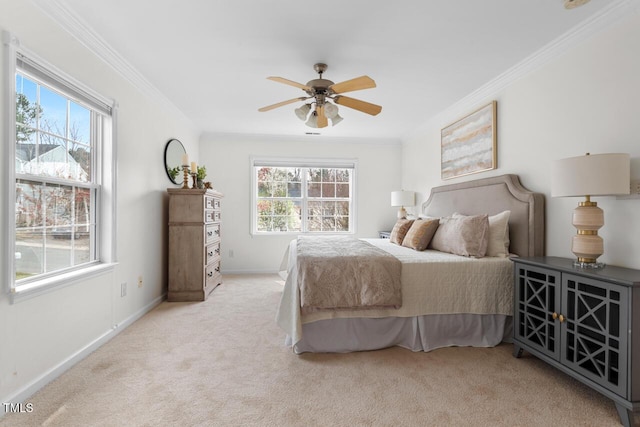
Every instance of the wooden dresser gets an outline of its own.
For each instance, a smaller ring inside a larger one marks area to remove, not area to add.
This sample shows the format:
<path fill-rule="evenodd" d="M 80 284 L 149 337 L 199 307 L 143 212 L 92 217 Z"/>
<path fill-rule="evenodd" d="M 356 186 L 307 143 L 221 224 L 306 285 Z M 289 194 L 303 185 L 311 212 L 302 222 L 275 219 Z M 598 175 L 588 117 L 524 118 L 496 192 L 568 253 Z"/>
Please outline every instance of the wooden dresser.
<path fill-rule="evenodd" d="M 222 193 L 209 189 L 176 189 L 170 188 L 168 192 L 170 197 L 169 202 L 169 239 L 168 262 L 168 301 L 204 301 L 214 288 L 222 283 L 220 268 L 221 240 L 220 236 L 221 204 Z"/>

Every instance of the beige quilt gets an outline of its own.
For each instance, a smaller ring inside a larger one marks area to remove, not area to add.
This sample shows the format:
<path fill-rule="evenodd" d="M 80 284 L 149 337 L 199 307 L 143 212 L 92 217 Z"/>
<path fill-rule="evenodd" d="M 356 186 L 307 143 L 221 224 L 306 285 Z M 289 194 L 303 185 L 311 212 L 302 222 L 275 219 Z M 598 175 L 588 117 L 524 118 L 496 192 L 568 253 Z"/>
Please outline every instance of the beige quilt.
<path fill-rule="evenodd" d="M 281 274 L 286 280 L 276 318 L 278 325 L 291 337 L 294 344 L 302 338 L 302 324 L 324 319 L 359 317 L 373 318 L 392 317 L 408 317 L 435 314 L 492 314 L 513 315 L 513 265 L 509 258 L 495 257 L 477 259 L 464 257 L 431 250 L 417 251 L 390 243 L 388 239 L 363 239 L 369 243 L 397 258 L 402 264 L 401 282 L 403 302 L 401 308 L 372 308 L 365 310 L 317 310 L 305 313 L 301 308 L 301 292 L 298 286 L 298 281 L 296 240 L 292 240 L 281 265 Z"/>
<path fill-rule="evenodd" d="M 402 264 L 397 258 L 367 242 L 355 238 L 340 236 L 313 237 L 301 236 L 297 242 L 297 281 L 300 292 L 302 313 L 306 313 L 324 309 L 340 309 L 399 308 L 402 304 L 401 279 Z"/>

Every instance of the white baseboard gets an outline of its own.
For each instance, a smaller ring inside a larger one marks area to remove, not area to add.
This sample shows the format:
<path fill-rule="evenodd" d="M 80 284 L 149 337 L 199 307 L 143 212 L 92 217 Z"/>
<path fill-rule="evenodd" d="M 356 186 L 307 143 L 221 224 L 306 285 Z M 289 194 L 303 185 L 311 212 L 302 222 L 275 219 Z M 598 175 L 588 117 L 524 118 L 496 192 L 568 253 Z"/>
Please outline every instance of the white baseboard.
<path fill-rule="evenodd" d="M 232 275 L 240 275 L 245 274 L 249 275 L 266 274 L 276 274 L 280 273 L 276 270 L 224 270 L 221 272 L 223 276 L 223 280 L 225 274 Z"/>
<path fill-rule="evenodd" d="M 1 402 L 21 403 L 25 402 L 29 397 L 46 385 L 60 376 L 69 369 L 116 336 L 125 329 L 165 300 L 167 295 L 163 294 L 130 316 L 120 323 L 115 325 L 109 330 L 53 368 L 36 379 L 12 395 L 4 398 Z M 0 419 L 5 415 L 5 411 L 0 411 Z"/>

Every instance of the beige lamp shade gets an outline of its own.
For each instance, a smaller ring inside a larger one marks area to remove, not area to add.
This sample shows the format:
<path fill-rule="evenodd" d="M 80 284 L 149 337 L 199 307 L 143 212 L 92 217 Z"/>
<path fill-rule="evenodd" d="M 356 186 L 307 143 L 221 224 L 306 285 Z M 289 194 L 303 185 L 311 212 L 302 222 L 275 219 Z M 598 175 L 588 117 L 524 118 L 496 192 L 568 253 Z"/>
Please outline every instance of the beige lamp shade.
<path fill-rule="evenodd" d="M 573 212 L 572 223 L 578 233 L 572 237 L 572 251 L 577 258 L 576 266 L 592 268 L 601 268 L 604 264 L 597 262 L 597 258 L 604 253 L 604 246 L 603 239 L 598 235 L 598 231 L 604 224 L 604 212 L 598 207 L 596 202 L 590 200 L 590 196 L 604 196 L 630 194 L 630 155 L 617 153 L 588 155 L 557 160 L 552 166 L 552 197 L 564 197 L 581 196 L 586 198 Z"/>
<path fill-rule="evenodd" d="M 396 207 L 400 207 L 398 214 L 398 218 L 406 218 L 407 213 L 404 207 L 407 206 L 415 206 L 415 192 L 402 190 L 400 191 L 393 191 L 391 194 L 391 206 Z"/>
<path fill-rule="evenodd" d="M 551 193 L 552 197 L 591 196 L 605 196 L 629 194 L 630 190 L 630 154 L 610 153 L 608 154 L 597 154 L 561 159 L 554 162 L 552 170 L 552 186 Z"/>

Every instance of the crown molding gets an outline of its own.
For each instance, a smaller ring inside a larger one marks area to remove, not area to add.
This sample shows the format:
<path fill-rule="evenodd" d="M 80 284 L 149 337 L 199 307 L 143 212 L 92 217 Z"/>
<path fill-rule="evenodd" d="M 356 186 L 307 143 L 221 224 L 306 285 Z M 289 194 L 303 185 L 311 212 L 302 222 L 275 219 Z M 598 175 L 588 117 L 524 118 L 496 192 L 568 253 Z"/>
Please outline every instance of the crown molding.
<path fill-rule="evenodd" d="M 432 117 L 428 122 L 406 135 L 403 140 L 415 135 L 435 120 L 440 121 L 445 121 L 449 118 L 456 117 L 468 111 L 494 97 L 517 80 L 549 63 L 563 54 L 570 49 L 577 46 L 592 36 L 619 22 L 632 14 L 640 13 L 640 0 L 615 0 L 594 15 L 579 24 L 507 70 L 441 112 Z"/>
<path fill-rule="evenodd" d="M 187 120 L 192 122 L 186 115 L 136 69 L 117 52 L 82 19 L 62 2 L 58 0 L 32 0 L 33 4 L 64 30 L 74 37 L 77 41 L 100 59 L 142 93 L 158 102 Z"/>

